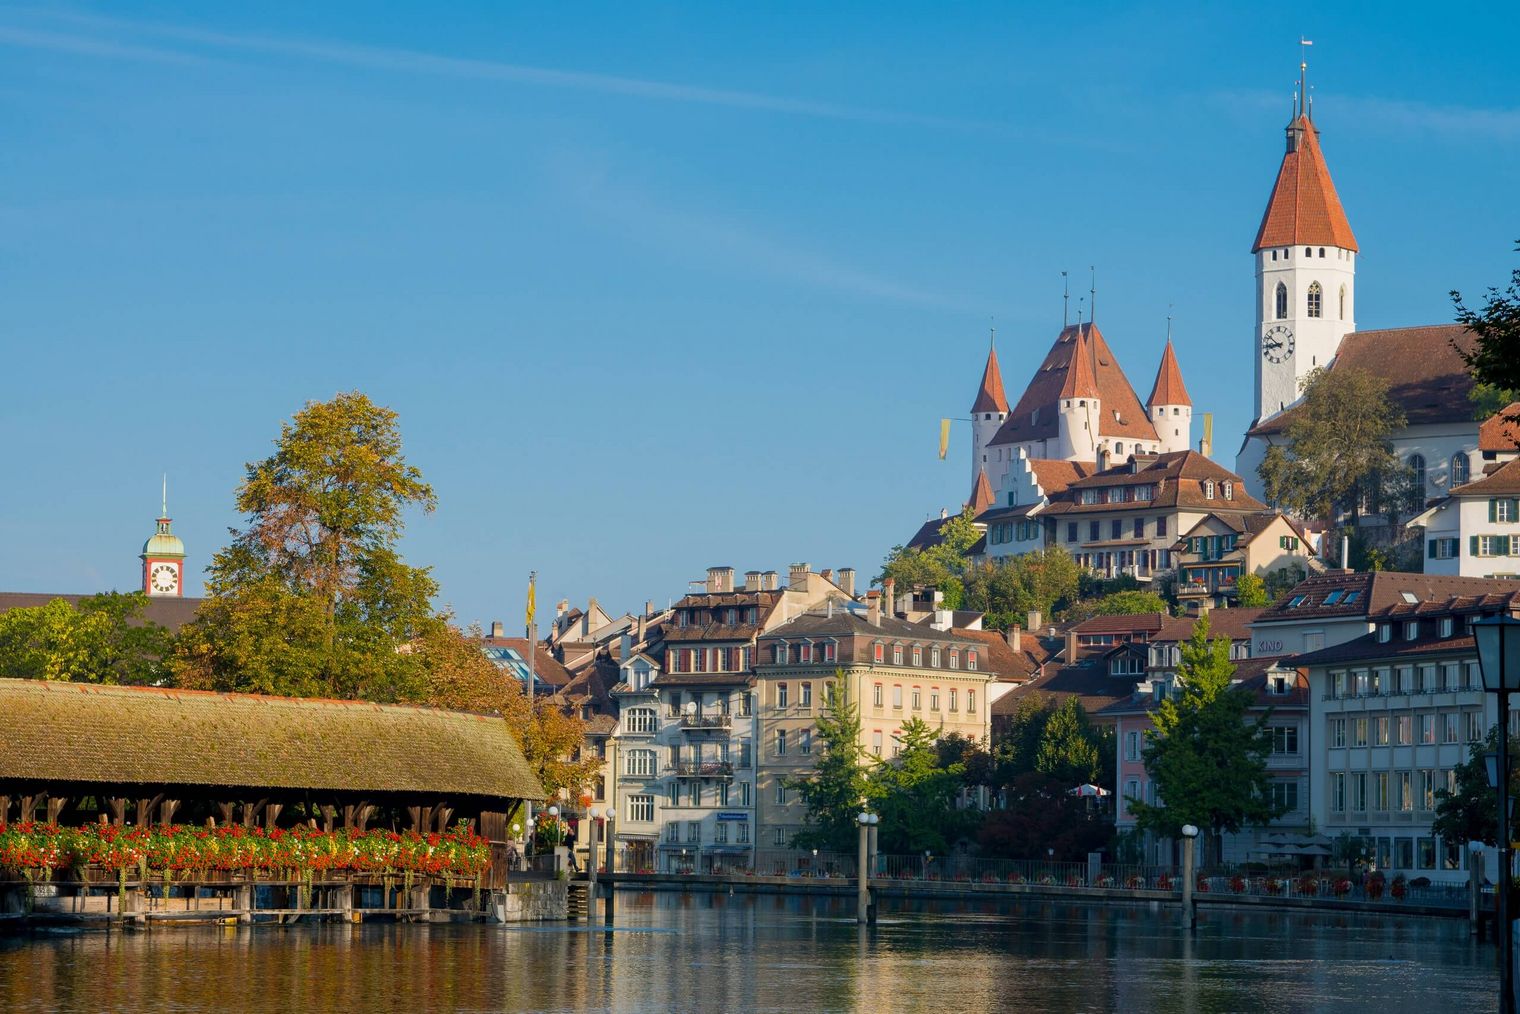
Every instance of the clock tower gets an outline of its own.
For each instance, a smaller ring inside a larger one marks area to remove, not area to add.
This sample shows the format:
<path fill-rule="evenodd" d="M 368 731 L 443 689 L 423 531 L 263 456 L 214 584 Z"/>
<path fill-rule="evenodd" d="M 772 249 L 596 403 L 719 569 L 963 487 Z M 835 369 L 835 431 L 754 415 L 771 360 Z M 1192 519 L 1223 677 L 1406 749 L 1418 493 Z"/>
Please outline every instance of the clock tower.
<path fill-rule="evenodd" d="M 143 562 L 143 591 L 150 596 L 161 597 L 166 596 L 183 597 L 183 589 L 185 552 L 183 542 L 171 532 L 171 521 L 167 512 L 165 479 L 165 494 L 163 508 L 157 522 L 156 533 L 147 540 L 140 555 Z"/>
<path fill-rule="evenodd" d="M 1319 144 L 1318 131 L 1305 100 L 1302 78 L 1293 118 L 1286 130 L 1286 151 L 1253 247 L 1256 270 L 1257 322 L 1252 342 L 1256 381 L 1255 422 L 1270 418 L 1300 398 L 1300 381 L 1315 368 L 1329 365 L 1344 335 L 1354 330 L 1354 287 L 1357 244 L 1333 184 Z"/>

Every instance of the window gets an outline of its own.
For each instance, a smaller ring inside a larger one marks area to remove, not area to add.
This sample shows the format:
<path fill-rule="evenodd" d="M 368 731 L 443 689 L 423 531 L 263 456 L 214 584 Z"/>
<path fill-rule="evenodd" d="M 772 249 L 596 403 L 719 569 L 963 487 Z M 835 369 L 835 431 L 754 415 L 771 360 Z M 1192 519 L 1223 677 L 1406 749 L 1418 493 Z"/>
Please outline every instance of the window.
<path fill-rule="evenodd" d="M 1335 772 L 1330 774 L 1330 796 L 1332 812 L 1344 813 L 1346 809 L 1346 776 L 1344 772 Z"/>
<path fill-rule="evenodd" d="M 911 651 L 912 665 L 916 667 L 923 665 L 923 650 L 921 645 L 913 645 Z"/>
<path fill-rule="evenodd" d="M 1312 318 L 1318 318 L 1322 316 L 1322 288 L 1316 280 L 1309 285 L 1307 299 L 1307 315 Z"/>
<path fill-rule="evenodd" d="M 786 755 L 787 749 L 787 732 L 784 730 L 777 730 L 775 738 L 775 754 L 777 757 Z"/>
<path fill-rule="evenodd" d="M 654 797 L 650 795 L 629 795 L 627 805 L 626 818 L 631 822 L 652 822 L 654 818 Z"/>
<path fill-rule="evenodd" d="M 1271 783 L 1271 798 L 1274 806 L 1285 812 L 1291 812 L 1298 809 L 1298 783 L 1289 781 Z"/>
<path fill-rule="evenodd" d="M 882 732 L 878 730 L 873 732 L 872 737 L 872 753 L 878 757 L 882 755 L 883 736 Z"/>
<path fill-rule="evenodd" d="M 787 664 L 789 661 L 789 646 L 784 642 L 779 642 L 775 644 L 773 658 L 775 664 Z"/>
<path fill-rule="evenodd" d="M 799 752 L 803 755 L 811 755 L 811 730 L 804 729 L 799 732 Z"/>
<path fill-rule="evenodd" d="M 1387 643 L 1391 641 L 1392 631 L 1392 623 L 1382 623 L 1378 625 L 1377 638 L 1380 643 Z"/>
<path fill-rule="evenodd" d="M 937 668 L 941 666 L 941 651 L 940 646 L 936 645 L 931 648 L 931 666 Z"/>
<path fill-rule="evenodd" d="M 912 710 L 921 710 L 921 691 L 915 688 L 911 694 L 911 700 Z"/>
<path fill-rule="evenodd" d="M 669 842 L 679 842 L 680 829 L 680 825 L 678 821 L 668 821 L 665 826 L 664 839 Z"/>
<path fill-rule="evenodd" d="M 1135 731 L 1126 732 L 1125 740 L 1124 759 L 1131 762 L 1138 761 L 1140 757 L 1139 744 L 1139 733 Z"/>
<path fill-rule="evenodd" d="M 976 691 L 973 689 L 968 689 L 966 693 L 966 711 L 969 715 L 976 712 Z"/>
<path fill-rule="evenodd" d="M 952 647 L 948 654 L 948 668 L 953 670 L 960 668 L 960 653 L 958 649 Z"/>
<path fill-rule="evenodd" d="M 1450 744 L 1458 743 L 1460 735 L 1460 714 L 1456 712 L 1448 712 L 1443 715 L 1442 728 L 1442 742 Z"/>
<path fill-rule="evenodd" d="M 1426 462 L 1424 456 L 1419 454 L 1411 454 L 1406 462 L 1408 467 L 1412 472 L 1412 489 L 1414 502 L 1422 507 L 1425 501 L 1426 485 Z"/>
<path fill-rule="evenodd" d="M 623 732 L 634 734 L 649 734 L 655 732 L 656 722 L 656 711 L 651 708 L 634 708 L 626 712 L 623 718 Z"/>
<path fill-rule="evenodd" d="M 939 711 L 940 700 L 938 690 L 936 689 L 930 691 L 929 702 L 929 710 L 934 711 Z"/>
<path fill-rule="evenodd" d="M 1420 744 L 1434 744 L 1436 740 L 1436 715 L 1429 713 L 1419 715 Z"/>
<path fill-rule="evenodd" d="M 748 717 L 752 715 L 753 707 L 753 694 L 749 691 L 745 691 L 740 698 L 740 715 L 743 717 Z"/>
<path fill-rule="evenodd" d="M 1389 811 L 1392 797 L 1390 790 L 1390 778 L 1388 772 L 1382 771 L 1373 773 L 1373 790 L 1372 808 L 1377 811 Z"/>
<path fill-rule="evenodd" d="M 883 685 L 877 682 L 873 687 L 873 707 L 877 708 L 881 708 L 883 704 Z"/>
<path fill-rule="evenodd" d="M 878 642 L 873 644 L 873 662 L 879 664 L 884 661 L 884 645 Z"/>
<path fill-rule="evenodd" d="M 1387 746 L 1390 742 L 1390 720 L 1387 715 L 1374 717 L 1373 728 L 1373 746 Z"/>
<path fill-rule="evenodd" d="M 1271 729 L 1272 745 L 1272 753 L 1277 754 L 1298 754 L 1298 728 L 1294 726 L 1276 726 Z"/>
<path fill-rule="evenodd" d="M 1168 523 L 1167 517 L 1163 515 L 1156 518 L 1156 536 L 1159 538 L 1167 535 Z"/>
<path fill-rule="evenodd" d="M 1215 482 L 1211 479 L 1204 481 L 1204 493 L 1205 499 L 1211 500 L 1215 498 Z"/>
<path fill-rule="evenodd" d="M 713 841 L 717 844 L 726 844 L 728 841 L 728 826 L 727 822 L 719 821 L 714 824 L 714 834 Z"/>
<path fill-rule="evenodd" d="M 1395 717 L 1395 743 L 1399 746 L 1405 746 L 1412 745 L 1412 736 L 1413 724 L 1411 715 L 1406 714 Z"/>
<path fill-rule="evenodd" d="M 899 666 L 903 665 L 903 650 L 902 645 L 893 645 L 893 664 Z"/>
<path fill-rule="evenodd" d="M 1341 748 L 1346 746 L 1346 722 L 1344 718 L 1337 717 L 1328 719 L 1328 737 L 1330 748 Z"/>
<path fill-rule="evenodd" d="M 789 706 L 789 688 L 787 683 L 784 682 L 776 684 L 776 707 L 783 710 Z"/>
<path fill-rule="evenodd" d="M 810 643 L 803 643 L 798 646 L 798 662 L 806 664 L 814 661 L 814 645 Z"/>
<path fill-rule="evenodd" d="M 785 782 L 779 779 L 775 782 L 774 791 L 774 796 L 775 802 L 779 805 L 788 805 L 788 790 Z"/>
<path fill-rule="evenodd" d="M 739 782 L 740 794 L 740 805 L 746 807 L 752 805 L 752 790 L 751 783 L 747 782 Z M 741 840 L 745 840 L 741 835 Z"/>
<path fill-rule="evenodd" d="M 626 752 L 625 771 L 626 775 L 647 777 L 655 774 L 656 756 L 655 751 L 644 749 L 637 749 Z"/>
<path fill-rule="evenodd" d="M 686 841 L 692 843 L 697 843 L 701 841 L 701 823 L 698 821 L 689 821 L 687 824 L 687 834 Z"/>
<path fill-rule="evenodd" d="M 669 787 L 668 796 L 670 806 L 680 806 L 680 787 L 679 783 L 672 782 Z"/>
<path fill-rule="evenodd" d="M 1513 498 L 1495 498 L 1489 500 L 1489 522 L 1506 523 L 1512 523 L 1520 519 L 1520 500 Z"/>
<path fill-rule="evenodd" d="M 837 661 L 837 643 L 830 641 L 822 645 L 823 660 L 827 663 L 832 663 Z"/>
<path fill-rule="evenodd" d="M 1418 639 L 1420 628 L 1420 624 L 1418 620 L 1405 621 L 1404 628 L 1404 640 L 1411 641 Z"/>
<path fill-rule="evenodd" d="M 1352 735 L 1351 746 L 1356 747 L 1367 747 L 1369 725 L 1367 717 L 1360 717 L 1353 720 L 1351 724 Z"/>
<path fill-rule="evenodd" d="M 1481 712 L 1471 711 L 1466 713 L 1466 740 L 1468 744 L 1482 741 L 1485 736 L 1483 717 Z"/>
<path fill-rule="evenodd" d="M 1439 636 L 1443 638 L 1449 638 L 1453 636 L 1454 626 L 1454 621 L 1453 617 L 1448 616 L 1440 618 L 1438 622 L 1438 628 Z"/>
<path fill-rule="evenodd" d="M 1276 285 L 1275 296 L 1275 317 L 1279 320 L 1286 319 L 1288 314 L 1288 295 L 1286 285 L 1280 282 Z"/>
<path fill-rule="evenodd" d="M 1447 538 L 1433 538 L 1428 541 L 1427 557 L 1433 559 L 1456 559 L 1459 553 L 1459 539 L 1454 537 Z"/>
<path fill-rule="evenodd" d="M 1414 810 L 1414 800 L 1412 774 L 1408 771 L 1397 772 L 1397 795 L 1398 809 L 1405 812 Z"/>
<path fill-rule="evenodd" d="M 1346 316 L 1346 299 L 1347 293 L 1346 286 L 1342 284 L 1339 290 L 1339 319 L 1344 320 Z"/>
<path fill-rule="evenodd" d="M 750 840 L 750 824 L 746 821 L 741 821 L 736 823 L 736 841 L 739 843 L 748 843 Z"/>
<path fill-rule="evenodd" d="M 1351 806 L 1353 811 L 1361 813 L 1367 811 L 1368 795 L 1367 773 L 1363 772 L 1354 772 L 1351 776 Z"/>
<path fill-rule="evenodd" d="M 903 704 L 902 685 L 894 685 L 892 692 L 892 707 L 895 709 L 901 709 Z"/>
<path fill-rule="evenodd" d="M 972 649 L 968 649 L 966 653 L 966 668 L 970 671 L 976 671 L 978 668 L 978 654 L 976 650 Z"/>
<path fill-rule="evenodd" d="M 813 686 L 811 682 L 802 682 L 800 685 L 800 691 L 801 695 L 800 702 L 800 706 L 804 708 L 811 708 L 813 701 Z"/>
<path fill-rule="evenodd" d="M 1233 482 L 1227 480 L 1222 483 L 1222 492 L 1224 500 L 1233 500 Z"/>
<path fill-rule="evenodd" d="M 1078 522 L 1068 522 L 1066 540 L 1069 542 L 1075 542 L 1079 540 L 1078 531 Z"/>
<path fill-rule="evenodd" d="M 1453 488 L 1468 482 L 1470 477 L 1470 471 L 1469 460 L 1466 453 L 1459 452 L 1451 457 L 1450 468 L 1450 479 L 1449 486 Z"/>
<path fill-rule="evenodd" d="M 954 688 L 948 689 L 948 711 L 953 712 L 958 711 L 958 691 Z"/>

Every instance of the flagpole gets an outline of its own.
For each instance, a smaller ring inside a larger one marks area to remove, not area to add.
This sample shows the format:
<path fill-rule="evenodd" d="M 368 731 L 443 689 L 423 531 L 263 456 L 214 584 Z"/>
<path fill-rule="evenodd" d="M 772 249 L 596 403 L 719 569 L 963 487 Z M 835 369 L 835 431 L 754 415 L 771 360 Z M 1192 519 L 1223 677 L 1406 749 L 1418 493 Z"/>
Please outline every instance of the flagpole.
<path fill-rule="evenodd" d="M 525 614 L 525 623 L 526 651 L 528 663 L 528 678 L 526 690 L 530 712 L 533 706 L 533 701 L 536 685 L 536 650 L 534 626 L 536 603 L 536 571 L 530 571 Z M 525 852 L 528 841 L 532 841 L 533 823 L 531 801 L 524 799 L 524 818 Z"/>

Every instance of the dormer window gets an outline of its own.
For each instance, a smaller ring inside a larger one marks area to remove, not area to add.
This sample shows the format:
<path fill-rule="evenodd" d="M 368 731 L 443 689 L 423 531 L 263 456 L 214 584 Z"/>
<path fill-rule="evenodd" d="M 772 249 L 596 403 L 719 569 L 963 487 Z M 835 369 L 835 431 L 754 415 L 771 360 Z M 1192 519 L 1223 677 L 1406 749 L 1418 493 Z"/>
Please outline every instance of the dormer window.
<path fill-rule="evenodd" d="M 1215 483 L 1212 479 L 1204 481 L 1204 493 L 1205 499 L 1212 500 L 1215 498 Z"/>
<path fill-rule="evenodd" d="M 1391 641 L 1393 624 L 1389 623 L 1383 623 L 1378 625 L 1378 641 L 1381 643 L 1387 643 Z"/>
<path fill-rule="evenodd" d="M 1439 621 L 1439 636 L 1443 638 L 1448 638 L 1453 635 L 1454 625 L 1454 617 L 1442 617 Z"/>
<path fill-rule="evenodd" d="M 1223 484 L 1223 498 L 1226 500 L 1233 500 L 1233 482 L 1229 481 L 1225 481 Z"/>
<path fill-rule="evenodd" d="M 1410 620 L 1405 622 L 1404 627 L 1404 637 L 1406 641 L 1412 641 L 1418 639 L 1420 624 L 1418 620 Z"/>

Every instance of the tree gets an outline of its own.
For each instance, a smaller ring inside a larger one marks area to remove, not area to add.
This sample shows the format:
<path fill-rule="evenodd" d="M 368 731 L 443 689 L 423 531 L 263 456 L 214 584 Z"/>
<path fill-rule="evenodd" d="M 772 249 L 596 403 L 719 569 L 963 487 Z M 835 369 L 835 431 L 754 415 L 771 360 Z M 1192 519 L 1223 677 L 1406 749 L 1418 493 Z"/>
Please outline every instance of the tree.
<path fill-rule="evenodd" d="M 1328 516 L 1338 510 L 1359 517 L 1364 500 L 1375 504 L 1383 498 L 1378 491 L 1406 484 L 1409 471 L 1394 454 L 1390 436 L 1406 423 L 1404 412 L 1389 398 L 1386 380 L 1363 371 L 1317 367 L 1302 380 L 1302 402 L 1289 414 L 1285 446 L 1270 446 L 1258 471 L 1269 501 L 1304 517 Z M 1407 503 L 1407 492 L 1403 499 L 1390 495 L 1389 502 Z"/>
<path fill-rule="evenodd" d="M 0 614 L 0 675 L 7 677 L 125 685 L 151 685 L 162 681 L 166 675 L 164 661 L 171 639 L 165 628 L 142 617 L 149 598 L 142 592 L 125 593 L 109 592 L 80 599 L 77 606 L 59 597 L 40 606 L 17 608 Z"/>
<path fill-rule="evenodd" d="M 1482 307 L 1475 309 L 1466 306 L 1459 291 L 1453 289 L 1450 294 L 1456 309 L 1456 321 L 1466 326 L 1473 336 L 1472 349 L 1457 348 L 1475 381 L 1495 392 L 1501 391 L 1509 393 L 1520 391 L 1520 267 L 1512 271 L 1509 287 L 1502 291 L 1495 287 L 1488 288 Z M 1515 249 L 1520 252 L 1520 241 Z M 1500 408 L 1511 402 L 1505 401 Z"/>
<path fill-rule="evenodd" d="M 821 747 L 811 773 L 786 782 L 787 788 L 797 792 L 807 810 L 806 827 L 793 838 L 793 847 L 822 849 L 830 851 L 851 851 L 856 847 L 858 831 L 857 818 L 870 793 L 870 773 L 875 764 L 861 744 L 861 727 L 857 708 L 839 688 L 844 685 L 844 673 L 838 672 L 822 713 L 816 723 L 817 739 Z"/>
<path fill-rule="evenodd" d="M 1082 784 L 1112 782 L 1112 750 L 1107 748 L 1110 738 L 1092 725 L 1080 700 L 1070 696 L 1053 710 L 1045 724 L 1035 755 L 1035 770 L 1063 782 L 1068 789 Z"/>
<path fill-rule="evenodd" d="M 1053 700 L 1043 695 L 1033 694 L 1020 700 L 1004 732 L 997 740 L 994 747 L 995 781 L 1000 786 L 1008 786 L 1020 775 L 1034 772 L 1045 727 L 1054 711 Z"/>
<path fill-rule="evenodd" d="M 1282 599 L 1295 587 L 1307 578 L 1307 573 L 1304 565 L 1293 563 L 1269 572 L 1264 579 L 1264 587 L 1269 603 L 1274 603 Z"/>
<path fill-rule="evenodd" d="M 1043 616 L 1052 616 L 1057 603 L 1072 600 L 1077 594 L 1081 570 L 1070 554 L 1060 547 L 1049 547 L 1013 557 L 983 562 L 966 569 L 963 579 L 965 592 L 962 606 L 985 613 L 984 624 L 990 629 L 1005 630 L 1016 624 L 1022 625 L 1030 611 L 1037 611 Z"/>
<path fill-rule="evenodd" d="M 1498 749 L 1498 726 L 1490 730 L 1483 743 L 1475 743 L 1470 747 L 1468 760 L 1455 767 L 1455 791 L 1440 789 L 1436 791 L 1437 807 L 1431 830 L 1448 842 L 1481 841 L 1494 846 L 1498 841 L 1497 791 L 1489 786 L 1484 753 Z M 1520 768 L 1511 772 L 1510 794 L 1512 799 L 1520 796 Z M 1513 758 L 1520 749 L 1520 738 L 1512 737 L 1508 747 Z"/>
<path fill-rule="evenodd" d="M 940 541 L 924 549 L 896 546 L 890 551 L 876 580 L 881 585 L 890 577 L 899 589 L 906 590 L 915 587 L 932 587 L 942 591 L 945 607 L 951 609 L 961 608 L 963 594 L 962 577 L 969 560 L 969 551 L 982 536 L 968 509 L 946 520 L 938 530 Z"/>
<path fill-rule="evenodd" d="M 308 404 L 283 427 L 272 456 L 247 465 L 235 502 L 248 521 L 209 566 L 208 600 L 197 619 L 182 631 L 173 661 L 176 680 L 187 686 L 387 701 L 420 700 L 426 692 L 425 656 L 406 647 L 436 634 L 447 622 L 430 604 L 438 588 L 426 569 L 405 565 L 396 550 L 406 509 L 433 510 L 435 494 L 403 456 L 396 414 L 355 392 Z"/>
<path fill-rule="evenodd" d="M 1207 829 L 1216 840 L 1224 832 L 1238 832 L 1243 826 L 1264 824 L 1282 812 L 1272 802 L 1266 760 L 1271 748 L 1265 717 L 1249 719 L 1250 694 L 1231 683 L 1235 668 L 1230 659 L 1230 640 L 1223 637 L 1210 641 L 1208 617 L 1196 621 L 1191 638 L 1181 645 L 1181 660 L 1176 673 L 1182 690 L 1178 698 L 1165 698 L 1152 714 L 1154 729 L 1148 733 L 1142 757 L 1161 803 L 1153 804 L 1129 800 L 1139 828 L 1175 838 L 1185 823 Z"/>
<path fill-rule="evenodd" d="M 900 749 L 897 757 L 879 767 L 872 780 L 872 795 L 880 815 L 879 836 L 881 851 L 889 853 L 945 852 L 966 827 L 965 817 L 954 809 L 954 798 L 965 769 L 959 762 L 943 768 L 939 763 L 933 728 L 916 716 L 903 724 L 898 734 Z"/>
<path fill-rule="evenodd" d="M 1102 615 L 1127 615 L 1149 613 L 1170 614 L 1164 598 L 1154 591 L 1117 591 L 1096 599 L 1079 601 L 1071 606 L 1064 615 L 1067 621 L 1080 620 Z"/>
<path fill-rule="evenodd" d="M 1007 808 L 989 813 L 976 836 L 983 855 L 1016 859 L 1045 859 L 1053 857 L 1056 861 L 1073 862 L 1085 860 L 1089 852 L 1102 850 L 1112 838 L 1113 826 L 1110 818 L 1095 814 L 1088 800 L 1071 795 L 1061 779 L 1035 772 L 1018 775 L 1006 792 Z"/>
<path fill-rule="evenodd" d="M 1264 607 L 1270 604 L 1265 580 L 1261 576 L 1251 573 L 1244 573 L 1239 576 L 1236 586 L 1237 596 L 1236 603 L 1239 608 L 1253 608 Z"/>

